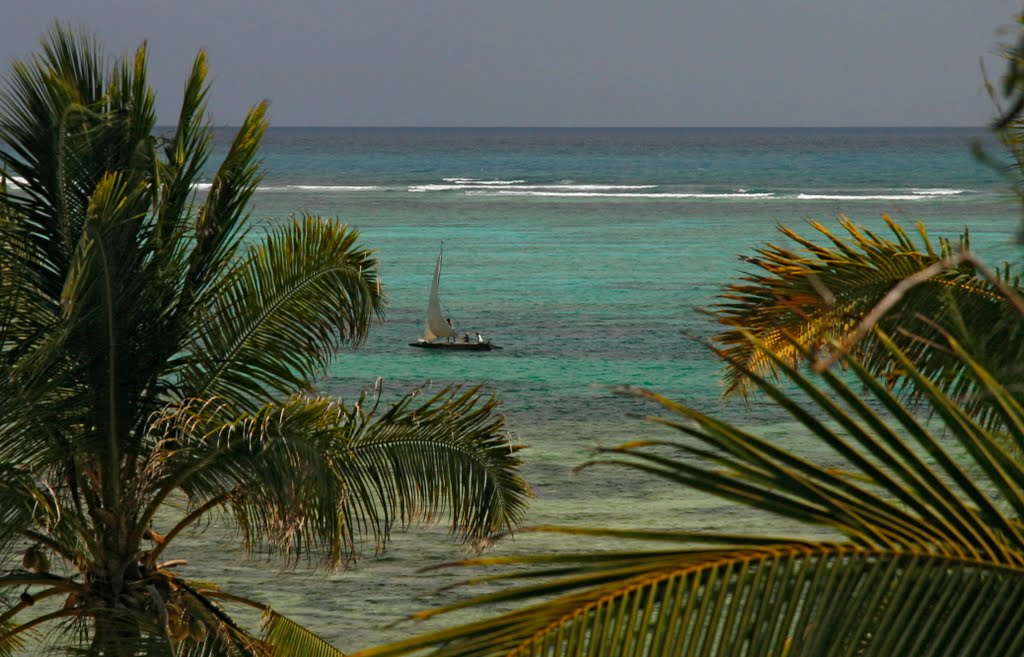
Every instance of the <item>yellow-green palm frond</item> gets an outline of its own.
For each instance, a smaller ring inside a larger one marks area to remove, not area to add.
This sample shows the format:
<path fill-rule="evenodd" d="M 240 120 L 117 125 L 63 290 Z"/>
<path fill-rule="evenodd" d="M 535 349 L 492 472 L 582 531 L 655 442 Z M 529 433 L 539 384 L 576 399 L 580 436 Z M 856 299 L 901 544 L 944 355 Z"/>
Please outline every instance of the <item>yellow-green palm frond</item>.
<path fill-rule="evenodd" d="M 892 219 L 885 217 L 894 238 L 885 239 L 842 218 L 839 223 L 847 235 L 836 235 L 818 223 L 811 223 L 825 243 L 816 243 L 786 228 L 780 230 L 800 248 L 796 251 L 769 244 L 758 251 L 759 256 L 747 260 L 761 269 L 730 286 L 713 313 L 729 329 L 714 338 L 726 361 L 727 393 L 743 394 L 754 387 L 745 371 L 770 375 L 776 372 L 769 358 L 746 338 L 747 332 L 768 345 L 773 353 L 790 362 L 806 361 L 829 353 L 838 346 L 857 355 L 869 370 L 893 383 L 907 383 L 903 372 L 869 330 L 856 344 L 849 341 L 862 320 L 884 300 L 894 302 L 878 321 L 920 370 L 954 396 L 971 397 L 978 387 L 943 344 L 948 335 L 954 336 L 974 357 L 1005 380 L 1020 378 L 1017 355 L 1024 356 L 1024 322 L 1004 291 L 1018 285 L 1005 270 L 996 282 L 979 275 L 972 263 L 958 260 L 957 253 L 970 247 L 965 236 L 958 245 L 942 240 L 936 249 L 922 226 L 918 226 L 920 246 Z M 896 289 L 902 282 L 933 267 L 934 274 L 907 288 Z M 988 402 L 976 395 L 968 407 L 985 414 Z"/>
<path fill-rule="evenodd" d="M 268 608 L 263 618 L 264 632 L 263 641 L 269 645 L 275 654 L 297 657 L 346 657 L 342 652 L 311 631 L 287 617 L 277 613 Z"/>
<path fill-rule="evenodd" d="M 614 558 L 595 552 L 589 562 L 564 567 L 543 586 L 516 589 L 515 594 L 490 600 L 507 604 L 541 595 L 578 590 L 485 621 L 357 653 L 358 657 L 395 657 L 434 648 L 433 656 L 525 657 L 558 655 L 615 656 L 623 655 L 735 657 L 745 655 L 861 655 L 865 656 L 962 654 L 1010 654 L 1024 646 L 1024 637 L 1008 628 L 1024 619 L 1024 575 L 1009 576 L 1000 566 L 916 552 L 876 551 L 838 544 L 781 544 L 757 548 L 670 552 L 645 559 Z"/>
<path fill-rule="evenodd" d="M 651 421 L 677 429 L 685 438 L 677 441 L 637 441 L 603 450 L 591 464 L 630 468 L 749 507 L 833 533 L 834 539 L 741 536 L 697 532 L 559 528 L 538 529 L 621 539 L 622 551 L 493 557 L 461 562 L 490 569 L 470 584 L 515 584 L 482 596 L 416 615 L 421 620 L 445 613 L 496 605 L 510 612 L 360 653 L 364 657 L 428 653 L 437 656 L 593 655 L 873 655 L 1010 654 L 1024 645 L 1017 626 L 1024 614 L 1024 467 L 1003 447 L 1006 440 L 984 427 L 920 371 L 890 337 L 878 330 L 874 338 L 906 372 L 935 419 L 925 424 L 858 360 L 846 360 L 853 383 L 832 372 L 806 376 L 760 340 L 750 343 L 786 380 L 785 388 L 747 370 L 750 380 L 832 454 L 822 466 L 819 447 L 813 460 L 739 427 L 647 391 L 623 391 L 658 403 L 669 415 Z M 1003 420 L 1013 446 L 1024 446 L 1024 408 L 955 341 L 946 346 L 978 380 Z M 632 539 L 661 542 L 665 549 L 628 549 Z"/>

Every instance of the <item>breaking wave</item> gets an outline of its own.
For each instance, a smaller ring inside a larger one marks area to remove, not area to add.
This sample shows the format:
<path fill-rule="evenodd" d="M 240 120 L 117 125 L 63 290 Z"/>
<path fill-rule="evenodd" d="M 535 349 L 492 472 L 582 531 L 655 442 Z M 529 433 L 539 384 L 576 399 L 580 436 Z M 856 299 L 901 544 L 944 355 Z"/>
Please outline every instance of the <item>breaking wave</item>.
<path fill-rule="evenodd" d="M 403 191 L 414 194 L 455 192 L 471 196 L 486 196 L 554 198 L 576 198 L 734 200 L 761 199 L 801 201 L 867 202 L 872 201 L 922 201 L 956 197 L 972 193 L 967 189 L 946 188 L 863 189 L 859 190 L 752 190 L 739 186 L 734 189 L 701 189 L 699 185 L 640 183 L 553 181 L 530 181 L 520 178 L 479 178 L 454 176 L 441 178 L 440 182 L 419 184 L 365 185 L 304 184 L 262 184 L 257 191 L 271 193 L 353 193 L 382 191 Z M 208 182 L 200 182 L 193 187 L 200 192 L 208 191 L 212 185 Z M 16 187 L 20 180 L 16 178 L 11 181 L 12 187 Z"/>

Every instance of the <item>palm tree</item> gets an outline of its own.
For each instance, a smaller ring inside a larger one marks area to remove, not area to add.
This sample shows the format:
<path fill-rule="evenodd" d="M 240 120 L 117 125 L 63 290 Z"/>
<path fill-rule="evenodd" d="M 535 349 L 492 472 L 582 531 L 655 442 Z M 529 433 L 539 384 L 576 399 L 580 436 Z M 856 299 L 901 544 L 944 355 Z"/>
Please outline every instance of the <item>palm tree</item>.
<path fill-rule="evenodd" d="M 15 654 L 31 636 L 72 651 L 98 655 L 186 655 L 341 654 L 268 606 L 181 574 L 173 547 L 182 534 L 218 514 L 236 528 L 246 549 L 277 554 L 288 564 L 305 558 L 334 568 L 357 556 L 364 543 L 383 545 L 392 527 L 448 517 L 454 538 L 471 543 L 519 523 L 529 491 L 519 473 L 517 447 L 509 444 L 495 399 L 478 389 L 413 392 L 387 408 L 368 394 L 349 404 L 316 392 L 315 382 L 339 348 L 360 343 L 386 306 L 373 253 L 358 245 L 358 232 L 336 221 L 303 215 L 260 234 L 246 231 L 247 205 L 259 180 L 258 147 L 266 125 L 264 103 L 250 110 L 202 197 L 195 190 L 211 150 L 211 132 L 205 121 L 207 60 L 200 52 L 187 79 L 178 123 L 168 136 L 157 136 L 145 47 L 108 68 L 95 41 L 56 25 L 38 56 L 15 64 L 0 97 L 0 160 L 6 170 L 0 196 L 0 569 L 0 656 Z M 236 604 L 265 611 L 265 632 L 241 625 L 233 616 Z"/>

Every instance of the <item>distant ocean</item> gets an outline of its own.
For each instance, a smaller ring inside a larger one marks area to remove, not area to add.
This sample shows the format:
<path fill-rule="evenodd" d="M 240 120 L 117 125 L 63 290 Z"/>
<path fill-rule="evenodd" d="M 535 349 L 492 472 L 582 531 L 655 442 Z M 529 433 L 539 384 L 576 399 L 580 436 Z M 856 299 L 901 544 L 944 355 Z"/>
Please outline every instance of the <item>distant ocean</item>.
<path fill-rule="evenodd" d="M 635 417 L 657 410 L 632 399 L 613 396 L 606 385 L 646 386 L 704 410 L 714 410 L 791 446 L 807 438 L 764 400 L 721 402 L 718 364 L 701 343 L 717 329 L 699 310 L 714 303 L 724 284 L 749 269 L 740 259 L 765 241 L 779 241 L 778 222 L 810 234 L 807 218 L 833 226 L 840 213 L 870 228 L 883 229 L 880 214 L 889 213 L 909 229 L 922 219 L 932 235 L 954 237 L 969 227 L 975 249 L 994 264 L 1019 258 L 1012 240 L 1020 213 L 997 174 L 973 160 L 969 144 L 987 133 L 968 129 L 270 129 L 263 144 L 266 175 L 254 200 L 253 221 L 266 226 L 301 211 L 341 218 L 360 229 L 362 243 L 378 250 L 382 277 L 390 301 L 387 318 L 362 349 L 340 353 L 322 388 L 350 399 L 381 377 L 388 400 L 429 381 L 432 391 L 451 383 L 482 384 L 500 397 L 515 441 L 528 444 L 526 473 L 537 495 L 528 523 L 707 528 L 757 532 L 782 531 L 777 522 L 708 497 L 605 467 L 572 474 L 594 447 L 659 434 Z M 431 592 L 467 573 L 416 573 L 417 568 L 462 556 L 440 530 L 399 534 L 381 559 L 364 558 L 352 570 L 335 575 L 278 572 L 262 563 L 238 563 L 231 537 L 212 532 L 197 540 L 197 551 L 225 553 L 223 571 L 190 572 L 274 603 L 347 651 L 406 634 L 418 627 L 379 628 L 403 615 L 461 595 L 456 591 L 433 597 Z M 432 270 L 442 241 L 446 250 L 441 299 L 460 331 L 479 332 L 504 349 L 488 353 L 438 354 L 406 346 L 421 335 Z M 497 551 L 581 546 L 580 540 L 519 538 L 499 544 Z"/>

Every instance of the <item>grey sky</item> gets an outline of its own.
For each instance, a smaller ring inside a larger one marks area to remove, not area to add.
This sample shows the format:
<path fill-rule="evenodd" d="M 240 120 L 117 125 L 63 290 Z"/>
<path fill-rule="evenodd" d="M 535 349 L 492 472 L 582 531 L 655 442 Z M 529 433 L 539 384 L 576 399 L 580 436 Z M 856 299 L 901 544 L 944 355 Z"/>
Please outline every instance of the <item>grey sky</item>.
<path fill-rule="evenodd" d="M 4 65 L 37 50 L 39 39 L 56 17 L 99 35 L 109 54 L 129 54 L 140 41 L 148 40 L 160 116 L 172 120 L 186 73 L 197 50 L 207 49 L 213 80 L 210 106 L 215 124 L 237 124 L 250 104 L 269 97 L 272 126 L 947 126 L 980 125 L 992 114 L 983 89 L 978 59 L 984 55 L 991 75 L 1003 72 L 994 54 L 1020 4 L 1004 0 L 505 0 L 6 0 L 0 10 L 0 54 Z"/>

